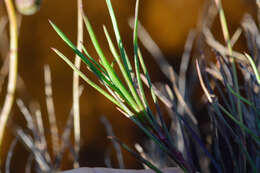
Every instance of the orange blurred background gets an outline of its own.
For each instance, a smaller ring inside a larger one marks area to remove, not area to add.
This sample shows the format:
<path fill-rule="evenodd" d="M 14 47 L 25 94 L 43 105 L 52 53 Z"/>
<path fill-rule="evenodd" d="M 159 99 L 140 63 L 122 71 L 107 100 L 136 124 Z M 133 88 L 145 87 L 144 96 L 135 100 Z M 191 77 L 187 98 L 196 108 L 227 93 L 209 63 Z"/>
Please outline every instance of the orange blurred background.
<path fill-rule="evenodd" d="M 52 20 L 56 25 L 66 33 L 73 42 L 76 42 L 77 21 L 76 0 L 43 0 L 41 8 L 39 12 L 32 16 L 23 16 L 20 30 L 19 45 L 19 75 L 23 78 L 29 95 L 40 103 L 46 121 L 46 112 L 44 96 L 43 64 L 49 64 L 52 72 L 54 98 L 57 118 L 60 132 L 64 128 L 72 102 L 72 71 L 49 47 L 55 47 L 73 60 L 74 54 L 57 35 L 48 23 L 48 19 Z M 172 65 L 178 66 L 186 38 L 190 29 L 195 28 L 200 14 L 202 12 L 204 0 L 140 0 L 140 20 L 145 27 L 162 50 Z M 141 133 L 130 121 L 117 111 L 114 106 L 98 93 L 82 82 L 86 86 L 80 101 L 81 109 L 81 128 L 82 138 L 80 158 L 80 162 L 82 166 L 104 166 L 103 158 L 105 150 L 111 144 L 106 137 L 104 128 L 99 119 L 101 114 L 108 117 L 112 124 L 116 135 L 123 141 L 130 144 L 140 140 Z M 84 0 L 84 9 L 92 24 L 99 40 L 106 55 L 110 55 L 103 32 L 102 25 L 106 25 L 111 35 L 113 32 L 107 8 L 104 0 Z M 128 24 L 128 18 L 134 15 L 135 0 L 112 0 L 113 5 L 118 21 L 121 34 L 129 55 L 133 54 L 132 47 L 132 32 Z M 224 0 L 223 4 L 229 24 L 234 29 L 238 27 L 245 11 L 253 11 L 254 7 L 247 0 Z M 22 156 L 14 158 L 12 171 L 24 170 L 25 158 L 28 154 L 23 147 L 19 145 L 15 151 L 15 155 Z M 145 61 L 149 65 L 151 74 L 153 81 L 161 81 L 161 73 L 148 53 L 143 49 L 145 53 Z M 15 106 L 11 119 L 11 124 L 24 125 L 24 120 L 21 114 Z M 6 157 L 6 152 L 13 137 L 11 128 L 7 128 L 4 147 L 5 152 L 2 157 Z M 137 167 L 136 162 L 131 156 L 126 155 L 127 164 L 127 168 L 132 168 Z M 91 54 L 95 55 L 95 52 L 90 42 L 88 35 L 85 35 L 85 44 Z M 2 16 L 6 14 L 3 1 L 0 0 L 0 15 Z M 219 28 L 214 32 L 221 35 Z M 70 163 L 63 168 L 71 168 Z M 46 133 L 49 134 L 48 127 Z"/>

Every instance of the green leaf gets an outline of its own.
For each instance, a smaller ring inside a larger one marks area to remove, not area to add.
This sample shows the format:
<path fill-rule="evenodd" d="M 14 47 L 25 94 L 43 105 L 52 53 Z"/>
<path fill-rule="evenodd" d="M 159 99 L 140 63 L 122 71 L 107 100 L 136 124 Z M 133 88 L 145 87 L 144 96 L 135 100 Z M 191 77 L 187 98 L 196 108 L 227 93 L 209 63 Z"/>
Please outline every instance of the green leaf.
<path fill-rule="evenodd" d="M 119 88 L 119 89 L 123 94 L 126 99 L 130 104 L 129 104 L 136 112 L 140 112 L 140 110 L 138 106 L 132 96 L 125 87 L 115 72 L 106 58 L 96 38 L 95 34 L 89 21 L 86 15 L 83 12 L 83 16 L 84 22 L 88 31 L 92 42 L 101 60 L 102 64 L 106 70 L 112 81 L 115 86 Z"/>
<path fill-rule="evenodd" d="M 222 105 L 218 104 L 218 106 L 229 118 L 244 130 L 246 131 L 244 132 L 246 132 L 254 138 L 256 142 L 258 142 L 260 145 L 260 137 L 258 136 L 248 128 L 241 122 L 235 118 L 232 114 L 227 111 Z"/>
<path fill-rule="evenodd" d="M 79 76 L 91 86 L 103 95 L 113 103 L 117 105 L 119 107 L 124 110 L 124 109 L 114 98 L 101 88 L 95 83 L 93 82 L 80 71 L 68 58 L 59 51 L 56 49 L 52 48 L 53 51 L 61 58 L 75 71 L 79 74 Z"/>
<path fill-rule="evenodd" d="M 87 59 L 77 48 L 68 38 L 53 22 L 49 21 L 51 25 L 58 34 L 67 45 L 73 49 L 73 50 L 83 61 L 91 70 L 92 71 L 102 80 L 106 82 L 111 88 L 112 84 L 105 76 L 104 78 L 104 75 Z"/>
<path fill-rule="evenodd" d="M 104 82 L 110 87 L 118 93 L 121 97 L 125 99 L 128 104 L 135 109 L 135 105 L 131 102 L 130 102 L 128 97 L 129 97 L 122 88 L 118 87 L 117 83 L 115 84 L 112 80 L 112 82 L 109 80 L 86 58 L 76 47 L 66 36 L 55 24 L 50 21 L 50 23 L 54 29 L 63 40 L 66 43 L 71 47 L 74 51 L 83 61 L 91 70 L 91 71 L 95 73 L 99 79 Z M 108 74 L 110 73 L 108 72 L 107 72 Z"/>
<path fill-rule="evenodd" d="M 109 77 L 107 73 L 104 69 L 100 64 L 98 64 L 96 60 L 90 56 L 84 45 L 82 43 L 82 48 L 83 52 L 87 55 L 88 58 L 89 56 L 90 61 L 95 64 L 97 68 L 105 74 L 106 74 L 107 77 Z"/>
<path fill-rule="evenodd" d="M 132 68 L 131 64 L 125 52 L 125 51 L 122 41 L 118 27 L 117 21 L 113 10 L 112 5 L 110 0 L 106 0 L 106 3 L 108 8 L 112 23 L 113 27 L 117 42 L 123 62 L 128 74 L 130 74 L 131 71 L 133 71 Z"/>
<path fill-rule="evenodd" d="M 131 76 L 131 74 L 130 74 L 122 63 L 120 59 L 120 57 L 116 50 L 116 49 L 106 28 L 107 27 L 103 26 L 104 32 L 108 42 L 110 50 L 114 57 L 116 61 L 119 66 L 120 70 L 121 71 L 126 82 L 130 90 L 136 101 L 140 108 L 141 106 L 142 108 L 142 105 L 137 93 L 136 88 L 134 86 Z"/>

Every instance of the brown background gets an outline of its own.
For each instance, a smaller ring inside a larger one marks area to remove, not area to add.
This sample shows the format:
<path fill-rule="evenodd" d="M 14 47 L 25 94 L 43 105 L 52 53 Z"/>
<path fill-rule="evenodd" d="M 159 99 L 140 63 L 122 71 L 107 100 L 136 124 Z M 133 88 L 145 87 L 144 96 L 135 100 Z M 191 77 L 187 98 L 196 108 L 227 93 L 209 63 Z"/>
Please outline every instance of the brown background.
<path fill-rule="evenodd" d="M 27 92 L 40 103 L 46 120 L 46 113 L 44 97 L 43 64 L 49 64 L 52 70 L 54 97 L 59 130 L 62 131 L 72 103 L 72 70 L 51 51 L 50 47 L 56 47 L 69 57 L 74 58 L 73 52 L 65 45 L 49 25 L 48 20 L 49 18 L 57 25 L 75 42 L 76 38 L 76 0 L 43 0 L 42 6 L 39 12 L 32 16 L 23 16 L 19 41 L 19 73 L 22 77 L 27 87 Z M 203 6 L 203 0 L 140 0 L 140 20 L 167 57 L 170 63 L 175 66 L 178 66 L 185 41 L 189 30 L 195 27 L 199 16 Z M 132 143 L 140 138 L 140 133 L 133 124 L 122 115 L 114 109 L 115 107 L 89 86 L 85 85 L 85 90 L 81 99 L 81 112 L 82 148 L 80 158 L 82 166 L 104 166 L 103 162 L 104 152 L 110 143 L 107 139 L 102 125 L 99 119 L 100 115 L 106 115 L 112 123 L 117 136 L 127 143 Z M 106 53 L 109 57 L 108 47 L 106 43 L 102 28 L 103 23 L 107 26 L 112 36 L 112 30 L 108 12 L 106 7 L 105 0 L 84 0 L 84 8 Z M 131 29 L 127 26 L 128 18 L 134 14 L 135 0 L 111 0 L 117 17 L 122 36 L 130 56 L 132 53 L 132 36 Z M 239 24 L 245 10 L 253 11 L 254 7 L 250 5 L 250 1 L 240 0 L 224 0 L 224 6 L 231 28 L 236 28 Z M 23 168 L 27 155 L 23 147 L 19 146 L 15 151 L 17 156 L 13 161 L 13 168 L 14 172 L 22 172 Z M 156 67 L 149 54 L 144 51 L 146 64 L 149 64 L 152 75 L 153 81 L 160 81 L 161 77 L 160 71 Z M 13 111 L 11 120 L 12 124 L 17 124 L 21 125 L 24 121 L 18 110 Z M 5 152 L 9 146 L 12 135 L 10 128 L 8 128 L 4 148 Z M 94 51 L 88 36 L 85 36 L 85 43 L 91 54 L 95 55 Z M 136 163 L 129 155 L 125 155 L 128 159 L 127 169 L 136 167 Z M 5 10 L 3 1 L 0 0 L 0 15 L 5 15 Z M 221 35 L 219 28 L 216 28 L 215 34 Z M 66 168 L 71 167 L 67 163 Z"/>

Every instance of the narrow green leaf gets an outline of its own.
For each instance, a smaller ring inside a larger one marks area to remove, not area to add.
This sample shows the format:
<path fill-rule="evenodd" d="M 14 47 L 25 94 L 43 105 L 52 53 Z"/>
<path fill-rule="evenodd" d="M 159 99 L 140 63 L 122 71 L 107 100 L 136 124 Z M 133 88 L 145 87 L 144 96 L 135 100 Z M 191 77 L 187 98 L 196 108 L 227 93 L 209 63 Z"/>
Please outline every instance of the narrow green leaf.
<path fill-rule="evenodd" d="M 246 132 L 253 137 L 256 141 L 257 142 L 260 144 L 260 137 L 258 136 L 248 128 L 242 123 L 238 120 L 230 113 L 221 105 L 219 104 L 217 104 L 220 109 L 234 122 L 244 130 L 246 131 L 244 132 Z"/>
<path fill-rule="evenodd" d="M 133 35 L 134 54 L 135 66 L 137 81 L 140 93 L 141 98 L 146 108 L 148 107 L 148 105 L 145 95 L 143 87 L 142 82 L 140 75 L 141 71 L 140 73 L 140 67 L 138 57 L 138 14 L 139 0 L 136 1 L 135 19 L 135 25 Z"/>
<path fill-rule="evenodd" d="M 117 21 L 113 10 L 112 5 L 110 0 L 106 0 L 106 3 L 108 8 L 112 23 L 113 27 L 117 42 L 119 50 L 120 50 L 121 57 L 126 70 L 128 75 L 133 71 L 131 64 L 128 57 L 127 56 L 125 52 L 125 48 L 124 48 L 120 34 L 118 27 Z"/>
<path fill-rule="evenodd" d="M 138 55 L 141 66 L 145 76 L 148 82 L 149 87 L 154 103 L 157 103 L 158 102 L 154 89 L 153 90 L 151 79 L 148 71 L 144 62 L 144 60 L 141 52 L 139 48 L 138 51 Z"/>
<path fill-rule="evenodd" d="M 250 165 L 252 169 L 253 173 L 258 173 L 256 166 L 254 162 L 248 152 L 246 148 L 242 143 L 241 140 L 239 143 L 241 149 L 242 147 L 242 150 L 245 154 Z"/>
<path fill-rule="evenodd" d="M 107 79 L 87 58 L 80 52 L 77 48 L 67 37 L 55 24 L 50 21 L 49 21 L 51 25 L 58 34 L 61 37 L 63 41 L 69 45 L 73 50 L 83 61 L 100 79 L 105 81 L 105 82 L 109 84 L 109 86 L 112 86 L 112 83 L 109 81 Z"/>
<path fill-rule="evenodd" d="M 56 49 L 52 48 L 53 51 L 61 58 L 75 71 L 79 74 L 79 76 L 91 86 L 103 95 L 113 103 L 117 105 L 119 107 L 124 110 L 124 108 L 112 97 L 105 91 L 96 84 L 93 82 L 80 71 L 68 58 L 59 51 Z"/>
<path fill-rule="evenodd" d="M 217 6 L 219 11 L 219 17 L 221 24 L 221 26 L 223 34 L 226 44 L 228 48 L 229 54 L 229 56 L 231 56 L 232 74 L 234 78 L 235 91 L 240 95 L 239 87 L 238 78 L 236 67 L 236 63 L 234 58 L 233 55 L 233 51 L 231 43 L 230 38 L 228 27 L 225 15 L 224 10 L 222 6 L 222 1 L 220 0 L 218 0 Z M 238 98 L 237 103 L 237 109 L 238 113 L 241 123 L 243 123 L 242 111 L 241 104 L 240 100 Z"/>
<path fill-rule="evenodd" d="M 125 72 L 127 76 L 128 83 L 130 90 L 140 109 L 144 109 L 144 107 L 142 105 L 141 100 L 140 100 L 136 90 L 134 87 L 134 80 L 132 74 L 133 71 L 132 66 L 127 55 L 124 47 L 122 41 L 118 27 L 117 21 L 114 13 L 112 5 L 110 0 L 106 0 L 107 5 L 112 23 L 113 27 L 117 42 L 118 47 L 120 51 L 120 53 L 123 63 Z"/>
<path fill-rule="evenodd" d="M 145 76 L 148 82 L 149 88 L 154 102 L 156 106 L 156 108 L 158 112 L 161 124 L 163 128 L 165 134 L 170 143 L 173 145 L 173 140 L 168 130 L 165 122 L 163 118 L 160 113 L 158 102 L 155 92 L 152 86 L 152 81 L 151 83 L 150 77 L 147 70 L 146 69 L 140 49 L 138 49 L 139 62 L 140 60 L 142 67 L 142 68 L 145 74 L 146 74 Z M 147 105 L 148 111 L 151 115 L 150 117 L 152 122 L 153 122 L 154 127 L 157 129 L 158 132 L 159 125 L 156 120 L 152 112 L 149 107 Z"/>
<path fill-rule="evenodd" d="M 237 93 L 227 84 L 227 86 L 230 92 L 237 97 L 242 101 L 249 105 L 250 106 L 254 109 L 258 116 L 259 117 L 256 117 L 257 122 L 259 119 L 260 113 L 258 109 L 256 108 L 254 104 L 247 99 L 243 97 Z"/>
<path fill-rule="evenodd" d="M 237 97 L 242 101 L 244 102 L 250 106 L 254 106 L 253 103 L 252 103 L 248 100 L 240 95 L 231 88 L 229 84 L 227 84 L 227 86 L 230 92 Z"/>
<path fill-rule="evenodd" d="M 97 68 L 105 74 L 106 74 L 107 77 L 109 77 L 107 73 L 104 69 L 100 64 L 98 64 L 96 60 L 90 56 L 84 45 L 82 43 L 82 48 L 83 52 L 87 55 L 88 58 L 89 56 L 90 61 L 94 64 L 95 64 Z"/>
<path fill-rule="evenodd" d="M 119 84 L 112 81 L 113 83 L 110 81 L 86 58 L 76 47 L 66 36 L 55 24 L 50 21 L 50 23 L 54 29 L 63 40 L 66 44 L 67 43 L 74 51 L 87 65 L 91 70 L 93 72 L 97 75 L 97 77 L 103 81 L 107 84 L 114 90 L 123 98 L 126 100 L 126 101 L 135 111 L 139 109 L 135 108 L 137 107 L 134 101 L 129 99 L 129 95 L 126 89 L 122 88 L 123 87 L 119 85 L 119 87 L 115 84 Z M 108 71 L 106 72 L 109 74 L 110 74 Z M 110 66 L 110 64 L 107 65 Z M 110 75 L 109 77 L 111 77 Z M 131 96 L 130 98 L 131 99 Z"/>
<path fill-rule="evenodd" d="M 105 26 L 103 26 L 104 32 L 108 42 L 111 52 L 113 55 L 119 66 L 120 70 L 121 71 L 126 82 L 131 92 L 134 97 L 134 98 L 139 106 L 140 107 L 142 107 L 141 102 L 139 98 L 136 90 L 133 83 L 130 72 L 128 72 L 124 65 L 122 63 L 114 45 L 108 32 Z"/>
<path fill-rule="evenodd" d="M 114 85 L 118 87 L 121 92 L 122 92 L 124 96 L 130 104 L 130 105 L 136 112 L 140 112 L 138 105 L 136 103 L 131 95 L 125 87 L 115 72 L 106 58 L 96 38 L 95 34 L 89 21 L 86 15 L 83 12 L 83 16 L 84 22 L 88 31 L 92 42 L 100 58 L 103 65 L 111 79 Z"/>

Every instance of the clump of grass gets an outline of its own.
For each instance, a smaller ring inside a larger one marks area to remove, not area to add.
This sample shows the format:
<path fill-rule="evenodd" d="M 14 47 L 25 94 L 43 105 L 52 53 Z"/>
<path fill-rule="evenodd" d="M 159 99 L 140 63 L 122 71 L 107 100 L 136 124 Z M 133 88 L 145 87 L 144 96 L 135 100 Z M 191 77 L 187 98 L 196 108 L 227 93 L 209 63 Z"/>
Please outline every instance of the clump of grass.
<path fill-rule="evenodd" d="M 117 109 L 134 122 L 156 145 L 149 154 L 143 152 L 141 148 L 137 147 L 143 157 L 140 156 L 116 138 L 112 138 L 140 160 L 156 172 L 160 172 L 161 165 L 155 160 L 162 157 L 151 156 L 158 147 L 165 157 L 173 161 L 185 172 L 194 172 L 198 171 L 207 172 L 256 172 L 260 169 L 259 156 L 260 129 L 259 118 L 259 102 L 258 98 L 259 92 L 259 64 L 254 47 L 260 47 L 254 37 L 259 37 L 258 29 L 253 30 L 247 29 L 248 24 L 244 24 L 244 30 L 248 33 L 247 37 L 251 55 L 234 52 L 233 47 L 241 33 L 240 29 L 235 32 L 234 36 L 230 37 L 224 12 L 220 0 L 215 0 L 215 4 L 218 11 L 224 38 L 226 45 L 219 44 L 210 33 L 210 28 L 204 25 L 203 31 L 206 43 L 213 48 L 217 58 L 217 63 L 208 66 L 203 62 L 199 64 L 196 60 L 196 67 L 201 85 L 207 99 L 206 106 L 208 110 L 210 129 L 212 131 L 210 143 L 205 143 L 200 135 L 199 125 L 191 108 L 191 101 L 187 96 L 189 91 L 186 91 L 186 74 L 190 60 L 190 52 L 197 32 L 191 32 L 187 41 L 180 69 L 179 76 L 164 58 L 163 54 L 144 29 L 138 23 L 138 12 L 139 0 L 137 0 L 135 18 L 130 22 L 133 28 L 134 66 L 130 63 L 130 59 L 126 52 L 121 38 L 116 19 L 110 0 L 106 0 L 117 43 L 117 48 L 113 43 L 105 25 L 104 30 L 112 55 L 122 74 L 122 80 L 115 70 L 115 64 L 109 61 L 101 49 L 91 25 L 87 17 L 82 10 L 82 15 L 89 35 L 98 55 L 98 59 L 93 58 L 83 46 L 83 52 L 79 50 L 55 24 L 50 22 L 52 26 L 65 43 L 76 53 L 87 66 L 89 70 L 95 74 L 99 80 L 99 84 L 95 83 L 83 73 L 64 55 L 58 49 L 53 49 L 79 76 L 100 93 L 116 105 Z M 152 43 L 145 45 L 155 58 L 161 70 L 171 82 L 172 86 L 165 85 L 158 89 L 152 83 L 138 43 L 138 31 L 141 33 L 139 37 L 143 43 Z M 167 127 L 159 107 L 159 99 L 167 108 L 172 121 L 171 127 Z M 149 88 L 154 104 L 149 106 L 144 89 L 144 84 Z M 156 109 L 156 113 L 152 112 L 153 105 Z"/>
<path fill-rule="evenodd" d="M 202 58 L 201 67 L 199 67 L 198 60 L 196 63 L 199 79 L 204 92 L 208 100 L 208 104 L 209 115 L 211 119 L 212 129 L 214 133 L 212 137 L 213 140 L 212 151 L 221 168 L 225 172 L 258 172 L 260 167 L 259 156 L 260 147 L 259 110 L 259 101 L 258 97 L 259 93 L 259 86 L 258 59 L 256 50 L 260 48 L 255 38 L 259 37 L 259 33 L 257 28 L 251 17 L 246 17 L 242 25 L 246 36 L 249 49 L 251 55 L 238 53 L 234 54 L 232 46 L 236 43 L 231 44 L 232 42 L 229 35 L 227 24 L 220 1 L 216 1 L 219 9 L 221 24 L 227 46 L 223 46 L 215 40 L 215 45 L 212 41 L 208 43 L 213 49 L 216 55 L 216 64 L 207 65 Z M 205 34 L 206 38 L 210 35 L 208 29 L 206 29 Z M 239 65 L 235 66 L 235 61 Z M 239 71 L 242 75 L 237 75 Z"/>
<path fill-rule="evenodd" d="M 134 69 L 131 64 L 122 42 L 122 41 L 113 9 L 110 0 L 106 1 L 108 7 L 116 38 L 118 49 L 120 53 L 118 53 L 116 48 L 112 42 L 110 36 L 105 27 L 104 26 L 104 31 L 107 38 L 110 49 L 123 76 L 125 83 L 120 79 L 115 71 L 113 66 L 107 59 L 100 47 L 90 23 L 83 11 L 82 13 L 85 24 L 93 44 L 99 56 L 99 60 L 96 60 L 88 54 L 87 50 L 83 47 L 83 52 L 79 51 L 76 47 L 54 23 L 50 22 L 54 29 L 59 35 L 74 51 L 82 60 L 86 64 L 90 71 L 94 73 L 97 77 L 99 79 L 100 85 L 95 83 L 91 80 L 70 62 L 68 58 L 56 49 L 53 49 L 61 58 L 89 84 L 116 105 L 119 110 L 130 119 L 148 136 L 158 145 L 160 149 L 179 165 L 185 172 L 195 172 L 195 167 L 189 163 L 188 158 L 184 158 L 183 153 L 179 151 L 175 144 L 161 113 L 158 103 L 158 98 L 168 103 L 169 109 L 175 114 L 176 110 L 171 100 L 161 94 L 158 94 L 158 90 L 152 85 L 148 71 L 146 67 L 140 50 L 138 44 L 138 10 L 139 0 L 136 4 L 136 11 L 133 36 L 134 56 Z M 194 123 L 196 124 L 194 116 L 186 104 L 181 95 L 176 84 L 176 75 L 172 68 L 168 65 L 169 68 L 166 73 L 173 83 L 174 93 Z M 177 113 L 177 119 L 186 125 L 192 133 L 193 138 L 199 142 L 200 146 L 209 157 L 211 155 L 201 141 L 197 133 L 186 121 L 186 119 Z M 142 79 L 144 80 L 150 90 L 158 116 L 158 120 L 148 104 L 144 91 Z M 216 169 L 219 169 L 217 164 L 214 161 Z M 102 84 L 107 90 L 107 91 L 100 86 Z M 168 94 L 173 95 L 173 92 Z M 211 157 L 212 160 L 215 160 Z"/>
<path fill-rule="evenodd" d="M 94 73 L 98 78 L 100 82 L 107 90 L 106 92 L 100 85 L 93 82 L 84 74 L 70 62 L 68 58 L 56 49 L 53 49 L 59 56 L 89 84 L 116 105 L 119 110 L 143 130 L 143 132 L 156 142 L 163 151 L 167 154 L 187 172 L 194 172 L 194 168 L 189 165 L 182 155 L 173 144 L 172 139 L 160 112 L 157 97 L 151 83 L 150 77 L 146 67 L 140 50 L 138 44 L 138 10 L 139 0 L 136 4 L 136 12 L 133 36 L 134 56 L 134 69 L 131 64 L 122 42 L 122 41 L 113 9 L 110 0 L 106 1 L 108 7 L 116 38 L 118 48 L 120 53 L 118 53 L 113 43 L 112 42 L 109 34 L 104 25 L 104 31 L 108 41 L 109 46 L 117 64 L 119 67 L 124 79 L 125 83 L 118 76 L 110 62 L 107 59 L 100 47 L 91 25 L 83 11 L 82 13 L 86 27 L 88 31 L 93 44 L 99 56 L 99 60 L 96 60 L 88 54 L 87 50 L 83 47 L 84 54 L 78 50 L 75 46 L 56 25 L 50 22 L 54 29 L 65 42 L 69 45 L 88 67 L 90 71 Z M 141 75 L 142 72 L 148 83 L 154 103 L 157 109 L 157 113 L 159 114 L 159 122 L 158 122 L 147 101 L 144 91 Z"/>

